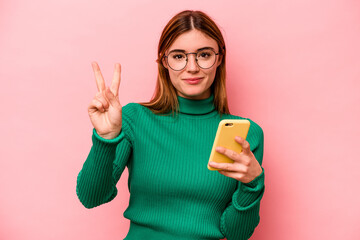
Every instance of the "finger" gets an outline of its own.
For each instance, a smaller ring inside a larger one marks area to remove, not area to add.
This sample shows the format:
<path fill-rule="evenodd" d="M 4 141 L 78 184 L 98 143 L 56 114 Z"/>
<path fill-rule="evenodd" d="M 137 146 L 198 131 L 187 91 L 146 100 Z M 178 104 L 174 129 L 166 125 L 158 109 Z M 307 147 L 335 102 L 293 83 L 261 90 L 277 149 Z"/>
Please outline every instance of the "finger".
<path fill-rule="evenodd" d="M 220 153 L 235 161 L 240 162 L 241 160 L 241 159 L 240 155 L 236 152 L 232 150 L 222 147 L 218 146 L 215 150 Z"/>
<path fill-rule="evenodd" d="M 245 153 L 247 153 L 251 152 L 250 148 L 250 144 L 244 139 L 239 136 L 236 136 L 235 139 L 235 141 L 239 143 L 242 147 L 242 151 Z"/>
<path fill-rule="evenodd" d="M 94 61 L 93 63 L 92 61 L 92 66 L 95 76 L 97 86 L 98 90 L 99 91 L 101 92 L 105 90 L 105 82 L 100 69 L 98 63 Z"/>
<path fill-rule="evenodd" d="M 231 163 L 222 163 L 212 162 L 213 161 L 209 162 L 209 166 L 214 168 L 223 170 L 228 171 L 237 171 L 237 169 L 235 165 Z"/>
<path fill-rule="evenodd" d="M 105 92 L 98 92 L 96 95 L 96 99 L 102 103 L 102 104 L 105 108 L 106 110 L 109 106 L 109 100 L 107 100 L 105 96 Z"/>
<path fill-rule="evenodd" d="M 109 89 L 111 88 L 106 88 L 105 94 L 106 92 L 106 97 L 108 98 L 110 105 L 111 105 L 116 108 L 121 108 L 121 106 L 117 98 L 118 97 L 115 97 L 111 90 Z"/>
<path fill-rule="evenodd" d="M 239 181 L 242 180 L 243 176 L 243 174 L 235 172 L 223 171 L 217 171 L 221 174 L 225 176 L 233 178 Z"/>
<path fill-rule="evenodd" d="M 111 90 L 114 95 L 114 96 L 118 96 L 119 89 L 121 78 L 121 66 L 118 62 L 117 64 L 116 62 L 113 77 L 113 79 L 111 85 Z"/>
<path fill-rule="evenodd" d="M 217 171 L 221 174 L 225 176 L 230 177 L 236 179 L 236 180 L 246 184 L 247 183 L 248 183 L 255 179 L 255 178 L 250 177 L 243 173 L 235 172 L 222 171 L 220 170 L 221 171 Z"/>
<path fill-rule="evenodd" d="M 93 99 L 89 107 L 89 111 L 91 109 L 92 111 L 96 111 L 105 112 L 104 106 L 103 106 L 101 102 L 100 103 L 97 99 Z"/>

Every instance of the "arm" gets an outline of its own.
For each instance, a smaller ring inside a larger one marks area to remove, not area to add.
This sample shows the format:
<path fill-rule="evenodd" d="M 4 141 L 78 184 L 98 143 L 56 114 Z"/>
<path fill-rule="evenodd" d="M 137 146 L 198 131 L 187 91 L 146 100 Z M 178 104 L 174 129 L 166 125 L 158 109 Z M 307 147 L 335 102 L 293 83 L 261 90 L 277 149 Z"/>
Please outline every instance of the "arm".
<path fill-rule="evenodd" d="M 220 224 L 221 230 L 227 240 L 236 240 L 249 239 L 260 221 L 259 211 L 260 209 L 260 201 L 264 193 L 264 170 L 261 166 L 262 171 L 260 175 L 248 183 L 243 183 L 238 181 L 237 189 L 233 195 L 232 200 L 227 207 L 222 215 Z M 251 141 L 253 145 L 256 143 L 253 153 L 260 165 L 262 164 L 264 144 L 264 138 L 262 129 L 259 126 L 256 130 L 256 141 Z"/>
<path fill-rule="evenodd" d="M 91 123 L 94 126 L 92 139 L 93 145 L 80 173 L 78 174 L 76 190 L 80 202 L 87 208 L 92 208 L 110 201 L 116 196 L 117 192 L 116 185 L 126 165 L 131 153 L 132 146 L 129 135 L 131 135 L 132 123 L 129 113 L 130 104 L 122 108 L 119 99 L 118 94 L 121 78 L 121 67 L 119 63 L 115 64 L 113 79 L 110 88 L 106 86 L 105 82 L 100 69 L 96 62 L 92 62 L 92 65 L 96 80 L 98 91 L 89 105 L 88 110 Z"/>
<path fill-rule="evenodd" d="M 127 139 L 123 130 L 121 131 L 119 136 L 110 140 L 102 138 L 97 134 L 95 129 L 93 129 L 92 141 L 93 145 L 87 158 L 81 170 L 78 175 L 76 189 L 77 195 L 81 203 L 87 208 L 92 208 L 108 202 L 114 199 L 117 194 L 116 184 L 120 178 L 130 156 L 132 149 L 131 141 Z"/>

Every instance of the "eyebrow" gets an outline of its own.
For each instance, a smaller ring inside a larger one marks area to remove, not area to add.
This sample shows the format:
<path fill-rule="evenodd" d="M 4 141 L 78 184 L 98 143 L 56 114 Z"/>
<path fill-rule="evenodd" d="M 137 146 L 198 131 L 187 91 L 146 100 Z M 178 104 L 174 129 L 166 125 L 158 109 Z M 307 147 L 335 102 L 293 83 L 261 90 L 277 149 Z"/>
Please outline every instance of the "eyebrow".
<path fill-rule="evenodd" d="M 204 48 L 200 48 L 195 51 L 207 50 L 205 49 L 210 49 L 214 51 L 215 51 L 215 49 L 211 47 L 202 47 Z M 176 51 L 177 52 L 181 52 L 186 53 L 186 51 L 181 49 L 174 49 L 172 50 L 168 53 Z"/>

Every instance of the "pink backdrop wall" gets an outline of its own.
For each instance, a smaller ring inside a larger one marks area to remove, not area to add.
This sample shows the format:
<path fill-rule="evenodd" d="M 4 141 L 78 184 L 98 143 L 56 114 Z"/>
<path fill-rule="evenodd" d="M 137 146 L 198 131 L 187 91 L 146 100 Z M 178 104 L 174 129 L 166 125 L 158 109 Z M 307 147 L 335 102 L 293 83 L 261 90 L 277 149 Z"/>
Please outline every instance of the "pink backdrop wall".
<path fill-rule="evenodd" d="M 1 90 L 0 199 L 0 239 L 8 240 L 33 239 L 109 239 L 124 239 L 130 222 L 122 216 L 129 197 L 126 170 L 118 184 L 119 196 L 110 203 L 91 210 L 85 209 L 78 201 L 75 190 L 77 175 L 90 150 L 92 129 L 87 113 L 87 107 L 97 90 L 90 63 L 94 60 L 98 61 L 106 80 L 110 83 L 115 61 L 122 64 L 122 82 L 120 88 L 120 100 L 122 104 L 150 100 L 155 86 L 156 70 L 156 47 L 162 28 L 175 13 L 185 9 L 198 9 L 207 12 L 221 27 L 227 43 L 228 55 L 228 91 L 231 113 L 251 118 L 263 127 L 265 134 L 265 154 L 263 163 L 266 173 L 266 189 L 261 208 L 261 222 L 251 239 L 360 239 L 358 225 L 360 221 L 359 162 L 360 82 L 360 2 L 355 0 L 231 1 L 124 1 L 90 1 L 6 0 L 0 2 L 0 70 Z"/>

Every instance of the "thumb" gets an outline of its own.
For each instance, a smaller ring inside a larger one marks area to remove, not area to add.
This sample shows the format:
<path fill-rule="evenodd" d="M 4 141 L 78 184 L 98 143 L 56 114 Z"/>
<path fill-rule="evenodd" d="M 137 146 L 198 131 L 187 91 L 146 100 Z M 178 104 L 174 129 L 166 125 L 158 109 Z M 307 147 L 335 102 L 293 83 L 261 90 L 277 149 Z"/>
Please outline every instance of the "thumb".
<path fill-rule="evenodd" d="M 106 96 L 108 99 L 111 105 L 115 107 L 119 107 L 120 103 L 119 105 L 119 102 L 111 91 L 109 87 L 107 87 L 105 91 Z"/>

